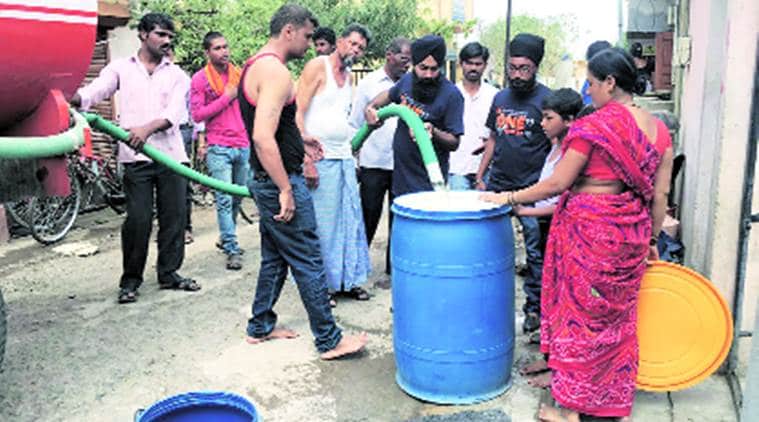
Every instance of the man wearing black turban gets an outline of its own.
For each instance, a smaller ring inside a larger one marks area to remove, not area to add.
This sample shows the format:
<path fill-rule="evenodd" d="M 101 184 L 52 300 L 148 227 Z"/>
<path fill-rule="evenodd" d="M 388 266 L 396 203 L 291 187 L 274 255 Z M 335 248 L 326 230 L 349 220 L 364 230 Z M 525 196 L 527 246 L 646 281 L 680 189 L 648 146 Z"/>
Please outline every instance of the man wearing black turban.
<path fill-rule="evenodd" d="M 370 102 L 365 111 L 366 122 L 371 125 L 378 125 L 377 109 L 392 102 L 407 106 L 419 115 L 430 135 L 443 175 L 447 178 L 449 167 L 449 153 L 458 148 L 460 135 L 464 132 L 463 121 L 464 98 L 455 86 L 443 76 L 441 70 L 445 64 L 446 48 L 444 39 L 435 35 L 427 35 L 414 41 L 411 46 L 413 70 L 410 74 L 406 74 L 390 89 L 380 94 Z M 394 197 L 409 193 L 433 190 L 418 147 L 413 139 L 413 135 L 403 120 L 399 119 L 393 141 L 393 160 L 392 193 Z"/>
<path fill-rule="evenodd" d="M 500 192 L 522 189 L 537 182 L 551 145 L 541 126 L 542 112 L 542 102 L 552 91 L 536 81 L 536 73 L 544 54 L 544 39 L 536 35 L 520 33 L 511 41 L 508 65 L 508 87 L 497 94 L 493 101 L 486 124 L 491 131 L 476 178 L 478 189 Z M 540 323 L 540 300 L 543 257 L 539 247 L 540 233 L 538 222 L 535 217 L 517 216 L 523 228 L 528 270 L 524 283 L 526 302 L 523 308 L 525 315 L 523 329 L 526 333 L 538 330 Z M 488 181 L 482 180 L 489 168 Z"/>

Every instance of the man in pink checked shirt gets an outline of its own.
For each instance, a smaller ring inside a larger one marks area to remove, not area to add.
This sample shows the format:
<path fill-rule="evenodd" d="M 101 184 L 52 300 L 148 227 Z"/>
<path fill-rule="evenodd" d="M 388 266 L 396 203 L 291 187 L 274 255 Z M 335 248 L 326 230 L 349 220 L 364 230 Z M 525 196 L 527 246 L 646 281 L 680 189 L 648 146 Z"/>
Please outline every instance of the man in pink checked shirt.
<path fill-rule="evenodd" d="M 209 63 L 192 76 L 190 103 L 191 113 L 194 121 L 205 123 L 207 144 L 206 160 L 210 175 L 214 178 L 239 185 L 247 186 L 249 172 L 250 144 L 241 116 L 237 97 L 241 70 L 229 61 L 229 48 L 226 40 L 221 33 L 212 31 L 206 34 L 203 40 L 203 47 Z M 238 243 L 236 233 L 236 222 L 241 199 L 216 190 L 215 195 L 220 238 L 217 245 L 227 256 L 226 267 L 229 271 L 242 269 L 241 249 Z"/>
<path fill-rule="evenodd" d="M 78 91 L 71 99 L 71 104 L 86 109 L 119 91 L 117 107 L 119 115 L 119 124 L 130 132 L 129 142 L 130 148 L 120 148 L 118 158 L 124 169 L 123 183 L 127 201 L 127 216 L 122 226 L 121 237 L 123 268 L 119 286 L 118 303 L 128 303 L 137 301 L 137 289 L 142 285 L 152 226 L 153 198 L 155 192 L 158 214 L 158 244 L 157 277 L 160 288 L 190 291 L 200 290 L 201 286 L 194 280 L 182 277 L 177 273 L 184 258 L 184 234 L 186 214 L 186 180 L 162 165 L 154 162 L 139 152 L 146 142 L 179 162 L 188 162 L 178 124 L 187 119 L 186 96 L 189 89 L 187 78 L 179 67 L 172 63 L 166 56 L 174 36 L 174 24 L 165 14 L 149 13 L 142 17 L 138 26 L 141 47 L 134 56 L 113 61 L 104 68 L 96 79 Z"/>

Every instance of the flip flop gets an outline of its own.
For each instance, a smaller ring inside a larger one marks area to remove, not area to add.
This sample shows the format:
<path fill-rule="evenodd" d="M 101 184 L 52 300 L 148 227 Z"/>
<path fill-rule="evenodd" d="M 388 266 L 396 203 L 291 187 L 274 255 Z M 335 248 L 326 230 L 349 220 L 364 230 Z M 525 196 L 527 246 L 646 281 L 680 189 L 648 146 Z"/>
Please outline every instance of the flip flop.
<path fill-rule="evenodd" d="M 136 290 L 122 289 L 119 292 L 117 300 L 119 304 L 133 303 L 137 301 L 137 294 Z"/>
<path fill-rule="evenodd" d="M 159 287 L 162 289 L 178 290 L 194 292 L 194 291 L 198 291 L 201 289 L 201 285 L 197 283 L 194 279 L 189 278 L 177 277 L 175 281 L 165 282 L 159 281 Z"/>
<path fill-rule="evenodd" d="M 370 299 L 370 296 L 367 291 L 360 287 L 356 286 L 343 294 L 347 296 L 359 301 L 366 301 Z"/>

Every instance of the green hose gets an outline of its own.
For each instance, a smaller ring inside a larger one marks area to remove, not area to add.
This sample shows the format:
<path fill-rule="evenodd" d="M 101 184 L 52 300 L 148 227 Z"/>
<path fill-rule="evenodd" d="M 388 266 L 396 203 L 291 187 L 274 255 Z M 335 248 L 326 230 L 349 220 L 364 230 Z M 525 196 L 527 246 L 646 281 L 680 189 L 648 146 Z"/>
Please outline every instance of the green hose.
<path fill-rule="evenodd" d="M 445 184 L 435 152 L 430 138 L 424 127 L 424 123 L 415 112 L 405 106 L 395 104 L 391 104 L 382 108 L 377 111 L 378 117 L 383 120 L 389 117 L 397 116 L 403 120 L 409 128 L 413 131 L 416 142 L 422 155 L 422 159 L 434 190 L 445 190 Z M 354 152 L 360 149 L 363 143 L 366 139 L 373 129 L 364 124 L 355 135 L 351 143 Z"/>
<path fill-rule="evenodd" d="M 85 130 L 88 126 L 85 118 L 76 112 L 72 112 L 74 122 L 74 126 L 66 131 L 59 134 L 47 136 L 40 136 L 0 137 L 0 159 L 32 159 L 58 156 L 72 152 L 84 145 L 85 139 Z"/>
<path fill-rule="evenodd" d="M 378 110 L 378 117 L 383 120 L 389 117 L 396 116 L 404 120 L 413 131 L 434 190 L 440 190 L 444 188 L 444 182 L 432 143 L 422 121 L 412 110 L 404 106 L 396 105 L 389 105 Z M 149 144 L 144 144 L 142 152 L 153 160 L 168 167 L 168 168 L 182 176 L 213 189 L 237 196 L 251 196 L 247 187 L 224 182 L 193 170 L 175 161 L 168 156 Z M 129 136 L 128 132 L 109 121 L 96 114 L 88 113 L 82 113 L 92 127 L 109 135 L 122 142 L 126 142 Z M 354 151 L 359 149 L 372 129 L 365 124 L 356 134 L 352 141 L 352 147 Z"/>
<path fill-rule="evenodd" d="M 225 182 L 208 176 L 181 164 L 149 144 L 144 144 L 143 148 L 141 152 L 156 162 L 164 165 L 176 173 L 191 180 L 219 191 L 238 196 L 251 197 L 248 187 Z M 124 142 L 128 141 L 129 133 L 120 127 L 96 114 L 88 113 L 83 113 L 88 122 L 92 127 L 109 135 L 120 141 Z"/>

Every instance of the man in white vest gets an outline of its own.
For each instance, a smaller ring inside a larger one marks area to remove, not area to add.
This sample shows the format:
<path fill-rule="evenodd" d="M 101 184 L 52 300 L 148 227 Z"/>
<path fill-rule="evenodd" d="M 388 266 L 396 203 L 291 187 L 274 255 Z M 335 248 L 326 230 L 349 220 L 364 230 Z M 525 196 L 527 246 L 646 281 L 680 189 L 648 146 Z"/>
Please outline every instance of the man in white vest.
<path fill-rule="evenodd" d="M 328 56 L 318 56 L 307 63 L 300 78 L 296 95 L 297 110 L 296 121 L 301 132 L 306 150 L 304 165 L 304 174 L 312 193 L 317 223 L 317 228 L 331 299 L 331 306 L 335 306 L 334 295 L 341 293 L 358 300 L 369 300 L 369 295 L 361 286 L 366 282 L 371 268 L 355 171 L 355 164 L 350 145 L 352 130 L 348 122 L 352 96 L 350 66 L 362 57 L 370 39 L 369 30 L 358 24 L 350 24 L 338 38 L 335 51 Z"/>

